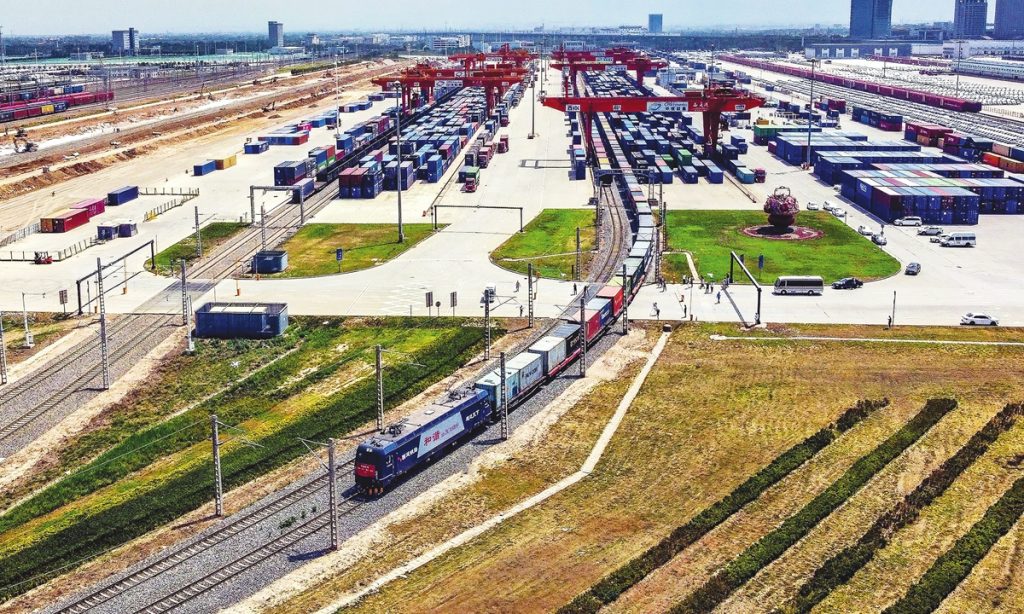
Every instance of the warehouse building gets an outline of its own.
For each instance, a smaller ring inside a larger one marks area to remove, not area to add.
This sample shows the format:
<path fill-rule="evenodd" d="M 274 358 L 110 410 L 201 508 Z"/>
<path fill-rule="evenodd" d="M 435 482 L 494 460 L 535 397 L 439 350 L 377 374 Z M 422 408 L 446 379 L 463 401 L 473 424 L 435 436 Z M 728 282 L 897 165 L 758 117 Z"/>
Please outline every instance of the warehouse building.
<path fill-rule="evenodd" d="M 805 49 L 805 54 L 808 59 L 854 59 L 871 56 L 910 57 L 913 52 L 913 44 L 909 42 L 877 41 L 866 41 L 853 43 L 831 43 L 811 45 Z"/>

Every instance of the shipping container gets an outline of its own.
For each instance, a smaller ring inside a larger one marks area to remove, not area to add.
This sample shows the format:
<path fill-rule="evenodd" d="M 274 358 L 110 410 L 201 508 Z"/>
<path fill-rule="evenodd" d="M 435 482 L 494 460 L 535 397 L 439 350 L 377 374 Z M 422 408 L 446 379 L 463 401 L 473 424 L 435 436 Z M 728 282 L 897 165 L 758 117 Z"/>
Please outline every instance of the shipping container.
<path fill-rule="evenodd" d="M 544 367 L 544 362 L 541 356 L 531 352 L 525 351 L 506 361 L 506 368 L 517 371 L 519 382 L 520 394 L 522 394 L 543 381 L 545 376 Z"/>
<path fill-rule="evenodd" d="M 288 261 L 288 256 L 286 251 L 280 250 L 264 250 L 256 253 L 253 258 L 252 266 L 254 273 L 261 274 L 269 274 L 280 273 L 287 269 Z"/>
<path fill-rule="evenodd" d="M 217 167 L 215 160 L 207 160 L 194 166 L 193 171 L 194 176 L 203 176 L 215 171 Z"/>
<path fill-rule="evenodd" d="M 288 318 L 287 305 L 283 303 L 217 303 L 209 302 L 195 311 L 196 329 L 196 336 L 202 338 L 222 338 L 229 339 L 248 338 L 253 339 L 270 338 L 282 335 L 288 326 Z"/>
<path fill-rule="evenodd" d="M 606 286 L 597 292 L 597 297 L 609 300 L 611 302 L 612 314 L 613 317 L 617 317 L 622 311 L 623 305 L 623 287 L 619 286 Z"/>
<path fill-rule="evenodd" d="M 139 188 L 136 186 L 126 186 L 110 192 L 107 196 L 107 206 L 119 206 L 136 199 L 139 197 Z"/>
<path fill-rule="evenodd" d="M 215 165 L 217 170 L 224 170 L 232 167 L 236 165 L 237 161 L 237 155 L 232 155 L 227 157 L 215 160 Z"/>
<path fill-rule="evenodd" d="M 567 359 L 566 348 L 566 339 L 554 336 L 547 336 L 540 339 L 526 351 L 536 354 L 541 357 L 542 361 L 543 372 L 545 376 L 551 376 L 562 364 Z"/>
<path fill-rule="evenodd" d="M 106 207 L 107 199 L 87 199 L 71 205 L 70 209 L 77 210 L 84 210 L 88 212 L 88 218 L 90 219 L 104 212 Z"/>
<path fill-rule="evenodd" d="M 42 233 L 64 233 L 86 224 L 89 220 L 88 210 L 84 209 L 70 209 L 51 216 L 40 219 L 40 228 Z"/>
<path fill-rule="evenodd" d="M 244 154 L 259 154 L 267 152 L 269 150 L 270 144 L 265 141 L 260 140 L 255 142 L 244 144 Z"/>
<path fill-rule="evenodd" d="M 136 223 L 130 220 L 123 220 L 116 222 L 118 227 L 118 237 L 125 238 L 135 236 L 138 232 L 138 227 Z"/>
<path fill-rule="evenodd" d="M 97 230 L 97 239 L 100 241 L 107 241 L 115 239 L 119 237 L 118 229 L 118 225 L 116 222 L 98 223 Z"/>

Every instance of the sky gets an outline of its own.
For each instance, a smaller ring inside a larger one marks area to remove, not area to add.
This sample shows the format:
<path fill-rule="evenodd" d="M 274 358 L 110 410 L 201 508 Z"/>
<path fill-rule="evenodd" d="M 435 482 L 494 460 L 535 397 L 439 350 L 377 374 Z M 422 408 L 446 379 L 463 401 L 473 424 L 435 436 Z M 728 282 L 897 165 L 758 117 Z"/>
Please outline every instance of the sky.
<path fill-rule="evenodd" d="M 760 27 L 845 24 L 849 18 L 849 0 L 628 0 L 518 0 L 470 2 L 466 0 L 376 0 L 369 2 L 326 0 L 300 2 L 281 0 L 1 0 L 0 23 L 6 35 L 79 34 L 108 34 L 111 30 L 135 27 L 143 33 L 184 32 L 265 32 L 267 20 L 283 21 L 287 32 L 358 30 L 486 29 L 579 26 L 646 25 L 647 13 L 663 13 L 666 29 L 714 26 Z M 894 0 L 894 22 L 952 21 L 953 0 Z"/>

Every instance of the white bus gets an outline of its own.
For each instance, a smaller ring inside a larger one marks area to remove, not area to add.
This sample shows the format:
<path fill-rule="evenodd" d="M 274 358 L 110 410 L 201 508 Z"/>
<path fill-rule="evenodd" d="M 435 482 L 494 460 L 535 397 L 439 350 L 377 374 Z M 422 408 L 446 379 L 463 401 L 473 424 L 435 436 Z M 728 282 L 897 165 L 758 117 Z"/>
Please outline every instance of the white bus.
<path fill-rule="evenodd" d="M 824 283 L 822 278 L 818 276 L 784 276 L 777 279 L 774 286 L 774 294 L 782 295 L 795 294 L 802 294 L 811 295 L 815 294 L 822 295 L 824 288 Z"/>
<path fill-rule="evenodd" d="M 975 247 L 977 243 L 976 234 L 972 232 L 953 232 L 942 237 L 941 244 L 944 247 Z"/>

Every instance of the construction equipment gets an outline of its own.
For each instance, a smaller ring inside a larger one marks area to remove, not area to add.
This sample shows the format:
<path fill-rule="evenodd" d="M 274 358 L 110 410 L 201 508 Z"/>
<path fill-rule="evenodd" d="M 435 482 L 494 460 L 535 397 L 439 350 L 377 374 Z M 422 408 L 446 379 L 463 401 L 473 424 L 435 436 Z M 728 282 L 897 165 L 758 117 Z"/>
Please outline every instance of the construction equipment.
<path fill-rule="evenodd" d="M 276 100 L 274 100 L 271 104 L 263 106 L 262 108 L 262 112 L 267 113 L 273 112 L 276 108 Z"/>
<path fill-rule="evenodd" d="M 669 97 L 546 97 L 541 99 L 542 105 L 566 112 L 579 112 L 583 123 L 582 130 L 588 151 L 592 151 L 591 127 L 594 114 L 615 112 L 626 113 L 703 113 L 705 152 L 710 157 L 718 143 L 723 113 L 745 111 L 762 106 L 765 100 L 742 90 L 724 89 L 688 91 L 683 96 Z"/>
<path fill-rule="evenodd" d="M 467 177 L 465 183 L 465 192 L 470 193 L 476 192 L 478 186 L 477 181 L 475 177 Z"/>
<path fill-rule="evenodd" d="M 13 144 L 15 153 L 29 153 L 38 151 L 38 144 L 29 141 L 23 137 L 17 136 L 13 138 Z M 24 130 L 19 130 L 20 134 Z"/>

